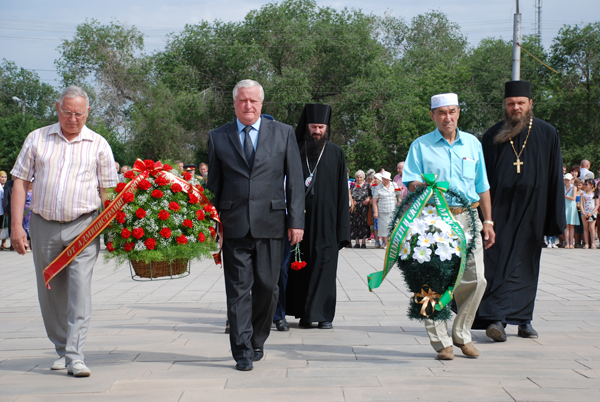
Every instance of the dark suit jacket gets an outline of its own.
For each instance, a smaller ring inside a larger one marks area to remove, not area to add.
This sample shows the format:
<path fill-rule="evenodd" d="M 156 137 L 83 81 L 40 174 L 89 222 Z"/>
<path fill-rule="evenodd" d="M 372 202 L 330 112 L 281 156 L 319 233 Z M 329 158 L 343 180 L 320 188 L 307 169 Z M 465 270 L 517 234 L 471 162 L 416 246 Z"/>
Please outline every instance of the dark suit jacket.
<path fill-rule="evenodd" d="M 291 126 L 262 118 L 253 168 L 250 173 L 237 128 L 236 120 L 209 133 L 209 173 L 207 188 L 214 193 L 213 203 L 218 210 L 223 227 L 223 238 L 242 238 L 250 231 L 253 238 L 283 238 L 286 234 L 286 228 L 304 229 L 304 187 L 301 161 L 294 131 Z M 288 178 L 284 191 L 284 176 Z"/>

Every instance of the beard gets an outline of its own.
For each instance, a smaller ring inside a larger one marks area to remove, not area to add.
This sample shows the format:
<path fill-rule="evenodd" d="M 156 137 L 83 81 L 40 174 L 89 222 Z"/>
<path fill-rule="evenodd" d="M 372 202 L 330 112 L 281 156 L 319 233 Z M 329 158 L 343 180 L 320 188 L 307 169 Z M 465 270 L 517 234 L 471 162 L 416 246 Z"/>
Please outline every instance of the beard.
<path fill-rule="evenodd" d="M 328 130 L 319 140 L 315 140 L 311 135 L 309 130 L 306 130 L 305 137 L 305 143 L 301 145 L 301 155 L 306 155 L 310 161 L 316 161 L 319 157 L 323 148 L 329 139 L 329 135 Z"/>
<path fill-rule="evenodd" d="M 504 107 L 504 116 L 505 120 L 503 125 L 494 139 L 494 144 L 500 144 L 510 140 L 521 133 L 529 123 L 533 115 L 533 111 L 531 107 L 526 114 L 518 116 L 513 116 L 509 115 L 508 111 Z"/>

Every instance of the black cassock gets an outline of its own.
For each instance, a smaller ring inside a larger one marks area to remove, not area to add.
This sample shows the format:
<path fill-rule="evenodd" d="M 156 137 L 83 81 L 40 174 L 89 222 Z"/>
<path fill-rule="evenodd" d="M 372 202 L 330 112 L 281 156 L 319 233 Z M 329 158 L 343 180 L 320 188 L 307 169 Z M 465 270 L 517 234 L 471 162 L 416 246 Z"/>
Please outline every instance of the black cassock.
<path fill-rule="evenodd" d="M 286 314 L 314 322 L 333 321 L 336 307 L 336 278 L 339 249 L 350 243 L 348 183 L 345 159 L 342 149 L 333 143 L 327 142 L 314 177 L 314 185 L 307 192 L 305 202 L 305 231 L 301 244 L 302 260 L 308 264 L 300 270 L 293 270 L 289 266 L 286 294 Z M 304 180 L 309 176 L 305 155 L 302 156 Z M 294 261 L 293 245 L 290 263 Z M 314 167 L 316 160 L 310 163 L 311 171 Z"/>
<path fill-rule="evenodd" d="M 541 120 L 534 118 L 529 138 L 521 156 L 520 174 L 515 164 L 517 158 L 509 141 L 494 145 L 493 140 L 502 126 L 503 121 L 490 128 L 484 135 L 482 142 L 490 189 L 496 237 L 495 244 L 485 252 L 485 274 L 487 286 L 472 329 L 485 329 L 492 321 L 501 321 L 516 324 L 524 323 L 532 319 L 539 274 L 539 265 L 544 235 L 561 235 L 566 225 L 562 160 L 558 135 L 555 128 Z M 524 131 L 513 139 L 515 150 L 519 153 L 527 136 L 528 124 Z"/>

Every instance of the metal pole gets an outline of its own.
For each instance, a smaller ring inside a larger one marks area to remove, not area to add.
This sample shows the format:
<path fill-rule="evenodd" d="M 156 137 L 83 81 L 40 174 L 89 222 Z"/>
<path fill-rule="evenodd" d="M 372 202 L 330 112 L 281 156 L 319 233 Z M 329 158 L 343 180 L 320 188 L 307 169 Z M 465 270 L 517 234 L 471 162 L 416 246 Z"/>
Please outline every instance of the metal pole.
<path fill-rule="evenodd" d="M 520 1 L 516 0 L 516 12 L 514 16 L 513 46 L 512 74 L 512 80 L 516 81 L 520 80 L 520 64 L 521 56 L 520 47 L 517 45 L 521 43 L 521 15 L 519 11 L 519 2 Z"/>
<path fill-rule="evenodd" d="M 23 121 L 25 121 L 25 113 L 26 105 L 24 99 L 22 102 L 22 109 Z"/>

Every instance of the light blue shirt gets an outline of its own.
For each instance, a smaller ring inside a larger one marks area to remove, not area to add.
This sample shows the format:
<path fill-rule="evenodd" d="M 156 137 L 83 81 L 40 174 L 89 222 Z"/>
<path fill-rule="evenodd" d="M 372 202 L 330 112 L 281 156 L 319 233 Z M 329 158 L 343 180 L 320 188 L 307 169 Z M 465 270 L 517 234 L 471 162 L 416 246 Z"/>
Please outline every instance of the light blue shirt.
<path fill-rule="evenodd" d="M 437 181 L 448 181 L 452 190 L 466 197 L 471 204 L 480 200 L 479 194 L 489 190 L 490 186 L 488 181 L 481 143 L 475 136 L 457 129 L 457 138 L 451 146 L 436 127 L 436 130 L 418 138 L 411 144 L 405 163 L 403 173 L 403 183 L 408 187 L 409 182 L 416 181 L 423 182 L 422 173 L 437 174 Z M 459 206 L 460 202 L 447 196 L 448 205 Z"/>
<path fill-rule="evenodd" d="M 261 123 L 261 117 L 255 123 L 251 125 L 252 129 L 249 133 L 255 152 L 257 147 L 257 141 L 260 127 Z M 238 129 L 240 139 L 243 149 L 244 147 L 245 135 L 244 128 L 247 127 L 243 124 L 236 117 L 236 121 Z"/>

